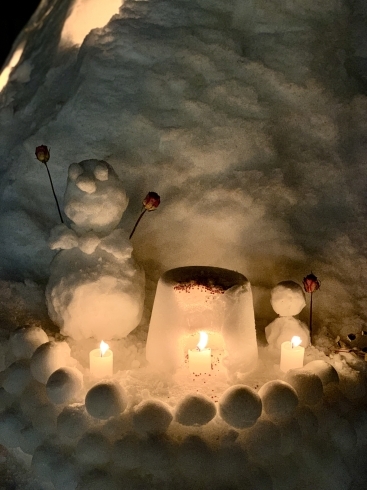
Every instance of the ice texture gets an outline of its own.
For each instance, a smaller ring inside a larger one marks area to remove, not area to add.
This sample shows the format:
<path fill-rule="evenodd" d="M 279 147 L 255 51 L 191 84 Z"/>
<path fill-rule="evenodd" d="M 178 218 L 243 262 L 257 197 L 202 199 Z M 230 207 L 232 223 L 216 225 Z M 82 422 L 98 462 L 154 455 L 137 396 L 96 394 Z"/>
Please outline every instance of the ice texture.
<path fill-rule="evenodd" d="M 46 291 L 46 297 L 50 316 L 64 335 L 77 339 L 93 337 L 100 341 L 124 337 L 139 324 L 142 316 L 144 300 L 144 272 L 132 257 L 132 247 L 127 235 L 122 229 L 116 229 L 128 202 L 122 183 L 113 169 L 108 163 L 96 160 L 88 160 L 70 165 L 68 181 L 64 201 L 66 214 L 72 220 L 71 229 L 64 225 L 58 225 L 51 234 L 50 245 L 52 249 L 61 249 L 54 258 L 51 264 L 50 276 Z"/>
<path fill-rule="evenodd" d="M 248 386 L 242 385 L 234 385 L 226 390 L 223 394 L 219 402 L 219 413 L 223 420 L 234 427 L 240 429 L 250 427 L 255 424 L 257 420 L 260 416 L 262 411 L 262 404 L 261 399 L 257 392 Z"/>
<path fill-rule="evenodd" d="M 101 382 L 91 388 L 86 395 L 85 402 L 85 406 L 88 413 L 95 418 L 104 420 L 114 416 L 116 416 L 124 411 L 127 405 L 127 398 L 124 390 L 117 383 L 111 382 Z"/>
<path fill-rule="evenodd" d="M 237 272 L 215 267 L 202 266 L 189 266 L 169 270 L 162 275 L 158 283 L 150 322 L 146 348 L 146 356 L 150 364 L 157 369 L 173 371 L 182 365 L 185 357 L 184 346 L 184 338 L 199 331 L 203 330 L 207 333 L 214 332 L 220 333 L 223 338 L 227 355 L 225 362 L 228 369 L 242 371 L 250 371 L 256 364 L 258 353 L 257 348 L 252 295 L 250 283 L 243 275 Z"/>

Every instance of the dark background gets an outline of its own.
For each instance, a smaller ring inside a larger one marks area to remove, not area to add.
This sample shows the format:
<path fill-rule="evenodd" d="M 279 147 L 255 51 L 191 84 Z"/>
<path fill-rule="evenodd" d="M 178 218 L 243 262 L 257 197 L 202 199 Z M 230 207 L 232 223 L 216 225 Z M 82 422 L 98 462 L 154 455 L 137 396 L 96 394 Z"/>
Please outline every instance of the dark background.
<path fill-rule="evenodd" d="M 0 66 L 1 68 L 11 49 L 12 45 L 20 31 L 21 31 L 35 11 L 40 3 L 41 0 L 23 0 L 23 2 L 18 2 L 14 0 L 7 2 L 3 0 L 0 9 Z"/>

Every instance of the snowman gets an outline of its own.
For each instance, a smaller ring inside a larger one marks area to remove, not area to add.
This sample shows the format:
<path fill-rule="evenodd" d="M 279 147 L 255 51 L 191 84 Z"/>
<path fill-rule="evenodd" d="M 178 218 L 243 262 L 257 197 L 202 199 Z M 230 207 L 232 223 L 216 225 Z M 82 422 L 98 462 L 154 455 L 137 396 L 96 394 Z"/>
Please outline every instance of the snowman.
<path fill-rule="evenodd" d="M 95 160 L 86 160 L 79 163 L 74 163 L 69 166 L 67 186 L 64 198 L 64 212 L 71 221 L 70 228 L 64 224 L 56 226 L 52 231 L 49 244 L 51 249 L 60 249 L 50 264 L 50 276 L 46 291 L 47 304 L 50 317 L 59 327 L 62 334 L 77 340 L 93 337 L 99 340 L 117 339 L 127 336 L 139 323 L 143 313 L 145 274 L 132 257 L 132 247 L 127 234 L 121 229 L 116 228 L 128 204 L 128 199 L 121 182 L 111 165 L 103 161 Z"/>
<path fill-rule="evenodd" d="M 282 343 L 291 340 L 294 335 L 300 337 L 302 341 L 301 345 L 307 347 L 310 342 L 310 336 L 308 326 L 293 316 L 299 314 L 306 305 L 305 295 L 301 286 L 297 283 L 293 281 L 284 281 L 277 284 L 271 291 L 271 304 L 273 309 L 279 316 L 265 328 L 265 333 L 268 344 L 276 349 L 280 349 Z"/>

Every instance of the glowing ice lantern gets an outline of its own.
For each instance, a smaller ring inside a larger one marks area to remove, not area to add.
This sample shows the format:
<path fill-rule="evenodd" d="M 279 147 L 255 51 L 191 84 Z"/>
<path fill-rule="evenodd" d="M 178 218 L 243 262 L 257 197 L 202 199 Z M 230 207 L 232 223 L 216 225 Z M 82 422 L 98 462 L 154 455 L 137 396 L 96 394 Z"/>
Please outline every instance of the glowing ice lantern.
<path fill-rule="evenodd" d="M 113 352 L 109 349 L 109 345 L 103 341 L 100 342 L 100 348 L 92 350 L 90 353 L 90 370 L 91 374 L 97 378 L 102 378 L 114 375 L 113 374 Z"/>
<path fill-rule="evenodd" d="M 200 374 L 205 373 L 209 373 L 211 369 L 211 349 L 206 347 L 208 340 L 208 335 L 206 332 L 200 331 L 200 339 L 197 345 L 197 349 L 189 349 L 188 351 L 189 369 L 191 373 Z"/>
<path fill-rule="evenodd" d="M 208 333 L 210 339 L 214 333 L 221 336 L 223 340 L 225 353 L 224 363 L 227 369 L 234 371 L 248 372 L 255 367 L 258 355 L 255 327 L 252 293 L 249 281 L 240 273 L 226 269 L 204 266 L 189 266 L 169 270 L 162 275 L 158 282 L 149 329 L 146 347 L 146 356 L 149 363 L 158 370 L 174 372 L 178 368 L 184 365 L 185 356 L 187 352 L 185 343 L 188 338 L 199 331 L 204 330 Z"/>
<path fill-rule="evenodd" d="M 284 373 L 292 369 L 303 367 L 305 347 L 300 346 L 301 338 L 295 335 L 290 341 L 283 342 L 281 345 L 281 351 L 280 368 Z"/>

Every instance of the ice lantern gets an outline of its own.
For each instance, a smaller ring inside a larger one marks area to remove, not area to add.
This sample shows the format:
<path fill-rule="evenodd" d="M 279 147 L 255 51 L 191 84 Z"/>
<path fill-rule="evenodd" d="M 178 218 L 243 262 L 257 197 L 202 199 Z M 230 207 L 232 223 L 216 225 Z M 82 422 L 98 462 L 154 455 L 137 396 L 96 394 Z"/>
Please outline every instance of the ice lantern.
<path fill-rule="evenodd" d="M 146 347 L 146 354 L 148 362 L 154 367 L 162 371 L 174 371 L 183 365 L 185 357 L 184 338 L 200 331 L 221 333 L 223 339 L 226 353 L 225 364 L 228 369 L 243 372 L 250 371 L 256 364 L 258 353 L 255 326 L 252 293 L 249 281 L 240 273 L 222 268 L 203 266 L 190 266 L 169 270 L 162 275 L 158 282 L 152 313 Z"/>

